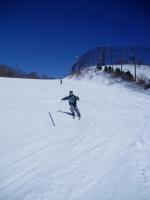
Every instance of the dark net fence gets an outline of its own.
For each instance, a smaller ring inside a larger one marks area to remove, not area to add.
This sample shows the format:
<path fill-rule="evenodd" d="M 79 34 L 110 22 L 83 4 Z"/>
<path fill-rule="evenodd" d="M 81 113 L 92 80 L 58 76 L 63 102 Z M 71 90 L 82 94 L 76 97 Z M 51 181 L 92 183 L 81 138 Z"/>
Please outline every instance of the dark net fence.
<path fill-rule="evenodd" d="M 150 67 L 150 47 L 104 47 L 106 46 L 102 47 L 95 48 L 87 52 L 80 57 L 78 59 L 74 64 L 72 67 L 72 73 L 75 73 L 80 71 L 81 69 L 92 66 L 99 66 L 112 65 L 110 66 L 117 65 L 129 64 L 140 65 L 147 65 L 147 67 Z"/>

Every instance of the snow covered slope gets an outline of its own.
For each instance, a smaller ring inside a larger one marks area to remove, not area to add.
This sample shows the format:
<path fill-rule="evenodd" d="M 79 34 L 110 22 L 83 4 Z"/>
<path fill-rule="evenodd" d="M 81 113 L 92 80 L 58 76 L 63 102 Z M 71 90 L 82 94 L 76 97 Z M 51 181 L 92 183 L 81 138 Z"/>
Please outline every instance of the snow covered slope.
<path fill-rule="evenodd" d="M 65 78 L 61 86 L 59 80 L 28 80 L 0 78 L 0 200 L 150 200 L 150 96 L 129 90 L 120 85 L 112 84 L 102 76 L 95 76 L 91 79 L 85 77 L 79 80 Z M 78 105 L 82 115 L 82 120 L 74 119 L 68 114 L 69 110 L 68 102 L 63 102 L 60 109 L 60 99 L 68 94 L 68 90 L 73 90 L 80 98 Z M 57 126 L 54 127 L 47 112 L 51 113 Z"/>

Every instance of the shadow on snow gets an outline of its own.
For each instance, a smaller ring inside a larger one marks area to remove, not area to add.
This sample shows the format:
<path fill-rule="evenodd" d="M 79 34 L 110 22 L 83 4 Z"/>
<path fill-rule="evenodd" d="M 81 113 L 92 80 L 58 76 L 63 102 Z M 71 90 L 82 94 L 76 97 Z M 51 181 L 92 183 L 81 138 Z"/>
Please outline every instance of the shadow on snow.
<path fill-rule="evenodd" d="M 63 111 L 58 111 L 58 112 L 66 114 L 72 116 L 72 113 Z"/>

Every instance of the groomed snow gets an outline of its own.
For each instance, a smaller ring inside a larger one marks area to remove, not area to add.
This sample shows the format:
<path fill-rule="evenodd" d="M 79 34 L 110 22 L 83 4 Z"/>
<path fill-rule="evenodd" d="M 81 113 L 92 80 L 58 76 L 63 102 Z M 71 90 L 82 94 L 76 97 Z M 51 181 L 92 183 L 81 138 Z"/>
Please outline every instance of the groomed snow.
<path fill-rule="evenodd" d="M 97 76 L 93 75 L 92 80 L 87 76 L 78 80 L 71 78 L 65 78 L 62 86 L 59 80 L 28 80 L 0 78 L 0 200 L 150 200 L 150 100 L 150 96 L 124 87 L 118 84 L 110 84 L 109 80 L 101 75 Z M 68 102 L 64 101 L 61 108 L 60 99 L 68 94 L 68 90 L 73 90 L 80 98 L 78 105 L 82 115 L 82 120 L 74 119 L 68 114 L 69 110 Z M 55 122 L 56 126 L 54 127 L 47 112 L 51 112 Z"/>

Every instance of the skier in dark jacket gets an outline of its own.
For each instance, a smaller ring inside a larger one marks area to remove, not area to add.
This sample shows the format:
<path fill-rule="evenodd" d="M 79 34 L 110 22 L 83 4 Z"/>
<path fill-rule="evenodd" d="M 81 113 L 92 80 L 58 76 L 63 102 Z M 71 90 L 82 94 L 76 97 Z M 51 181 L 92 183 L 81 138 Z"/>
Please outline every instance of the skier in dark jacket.
<path fill-rule="evenodd" d="M 74 95 L 72 90 L 71 92 L 70 90 L 69 94 L 70 95 L 61 99 L 62 100 L 68 100 L 69 101 L 70 109 L 70 110 L 72 114 L 73 118 L 75 118 L 75 112 L 76 112 L 80 120 L 81 115 L 79 110 L 77 106 L 77 100 L 79 100 L 79 97 Z"/>

